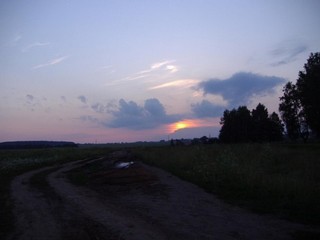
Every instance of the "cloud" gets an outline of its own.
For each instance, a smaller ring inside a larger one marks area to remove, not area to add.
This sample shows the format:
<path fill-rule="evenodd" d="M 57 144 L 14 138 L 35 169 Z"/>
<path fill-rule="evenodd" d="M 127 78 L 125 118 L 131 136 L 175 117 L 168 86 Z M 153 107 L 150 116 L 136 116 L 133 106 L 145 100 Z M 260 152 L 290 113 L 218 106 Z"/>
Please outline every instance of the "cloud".
<path fill-rule="evenodd" d="M 172 74 L 178 71 L 178 66 L 171 64 L 175 62 L 175 60 L 167 60 L 165 61 L 159 62 L 151 64 L 151 66 L 147 69 L 142 70 L 138 72 L 132 74 L 122 79 L 115 81 L 107 83 L 106 85 L 114 85 L 118 83 L 130 81 L 139 79 L 148 78 L 155 78 L 160 76 L 162 77 L 167 74 Z"/>
<path fill-rule="evenodd" d="M 222 114 L 225 109 L 225 107 L 220 105 L 217 105 L 207 100 L 203 100 L 199 103 L 193 104 L 192 103 L 191 108 L 196 117 L 200 118 L 213 117 L 217 117 L 222 116 Z"/>
<path fill-rule="evenodd" d="M 155 87 L 148 88 L 151 90 L 164 88 L 171 87 L 189 87 L 193 86 L 199 82 L 198 80 L 192 79 L 180 79 L 182 80 L 178 80 L 162 84 L 154 86 Z"/>
<path fill-rule="evenodd" d="M 112 128 L 124 128 L 131 129 L 135 130 L 148 129 L 154 128 L 160 125 L 174 122 L 179 120 L 179 116 L 175 115 L 167 115 L 164 107 L 157 98 L 153 98 L 145 100 L 144 106 L 140 106 L 132 100 L 128 102 L 123 99 L 120 100 L 118 108 L 109 112 L 114 116 L 114 119 L 105 125 Z"/>
<path fill-rule="evenodd" d="M 150 68 L 150 69 L 142 71 L 143 72 L 149 72 L 163 70 L 161 71 L 166 71 L 170 73 L 174 73 L 178 71 L 179 70 L 177 66 L 172 64 L 172 63 L 177 62 L 174 60 L 168 60 L 164 61 L 152 64 Z"/>
<path fill-rule="evenodd" d="M 97 103 L 91 105 L 91 109 L 97 113 L 112 113 L 116 110 L 118 109 L 117 101 L 115 100 L 111 100 L 113 101 L 109 101 L 107 104 Z"/>
<path fill-rule="evenodd" d="M 283 78 L 272 76 L 265 76 L 257 74 L 246 72 L 239 72 L 227 79 L 222 80 L 220 79 L 212 79 L 198 83 L 198 90 L 203 90 L 204 94 L 208 94 L 221 95 L 224 99 L 228 101 L 228 105 L 232 107 L 238 106 L 242 104 L 247 104 L 250 99 L 251 98 L 256 95 L 260 95 L 268 93 L 273 93 L 275 87 L 287 81 Z"/>
<path fill-rule="evenodd" d="M 151 116 L 161 119 L 161 118 L 166 117 L 166 113 L 164 108 L 162 104 L 160 103 L 158 99 L 153 98 L 151 99 L 147 99 L 145 102 L 144 108 L 150 115 Z"/>
<path fill-rule="evenodd" d="M 67 102 L 67 100 L 65 96 L 62 96 L 60 97 L 63 102 Z"/>
<path fill-rule="evenodd" d="M 84 104 L 88 103 L 87 102 L 87 98 L 83 95 L 79 95 L 81 96 L 78 96 L 78 99 Z"/>
<path fill-rule="evenodd" d="M 29 103 L 33 102 L 34 98 L 34 96 L 30 94 L 28 94 L 27 93 L 26 98 L 28 102 Z"/>
<path fill-rule="evenodd" d="M 40 47 L 50 45 L 50 43 L 48 42 L 37 42 L 33 43 L 29 45 L 22 49 L 23 52 L 26 52 L 33 48 L 38 47 Z"/>
<path fill-rule="evenodd" d="M 66 55 L 67 56 L 65 56 L 58 58 L 53 59 L 46 63 L 37 65 L 33 67 L 33 69 L 37 69 L 48 66 L 55 65 L 60 63 L 70 57 Z"/>
<path fill-rule="evenodd" d="M 15 44 L 21 40 L 22 39 L 22 35 L 19 33 L 15 35 L 12 41 L 14 44 Z"/>
<path fill-rule="evenodd" d="M 103 71 L 103 72 L 108 74 L 112 74 L 116 72 L 116 70 L 113 65 L 104 65 L 97 69 L 97 71 Z"/>
<path fill-rule="evenodd" d="M 100 123 L 100 120 L 92 116 L 88 115 L 83 115 L 82 117 L 81 115 L 79 119 L 86 122 L 99 123 Z"/>
<path fill-rule="evenodd" d="M 167 64 L 166 69 L 172 73 L 174 73 L 178 71 L 178 67 L 174 65 L 168 65 Z"/>
<path fill-rule="evenodd" d="M 91 107 L 95 112 L 100 113 L 105 113 L 107 110 L 107 106 L 104 106 L 104 105 L 100 103 L 95 103 L 97 104 L 93 104 Z"/>
<path fill-rule="evenodd" d="M 40 98 L 30 94 L 28 94 L 24 97 L 26 98 L 25 106 L 31 110 L 31 111 L 35 111 L 36 109 L 43 108 L 45 104 L 44 104 L 47 100 L 47 98 L 43 97 Z M 49 108 L 45 108 L 47 109 L 44 109 L 47 113 Z"/>
<path fill-rule="evenodd" d="M 295 61 L 296 60 L 298 55 L 304 52 L 308 49 L 307 45 L 299 43 L 295 41 L 291 40 L 292 41 L 285 41 L 280 44 L 270 52 L 270 54 L 275 61 L 270 64 L 272 66 L 279 66 L 287 64 Z"/>
<path fill-rule="evenodd" d="M 150 69 L 158 69 L 171 63 L 175 62 L 175 60 L 165 60 L 167 61 L 158 62 L 151 65 Z"/>

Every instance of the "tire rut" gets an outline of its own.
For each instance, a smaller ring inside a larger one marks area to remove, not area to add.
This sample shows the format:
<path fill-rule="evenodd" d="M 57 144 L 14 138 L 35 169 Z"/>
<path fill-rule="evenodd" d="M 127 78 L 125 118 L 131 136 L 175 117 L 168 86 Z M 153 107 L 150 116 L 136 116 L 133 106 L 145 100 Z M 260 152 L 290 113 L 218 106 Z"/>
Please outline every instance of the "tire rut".
<path fill-rule="evenodd" d="M 161 240 L 182 239 L 186 240 L 201 239 L 231 239 L 301 239 L 295 237 L 297 232 L 320 236 L 319 232 L 310 227 L 264 216 L 257 215 L 227 204 L 192 184 L 185 182 L 162 170 L 141 164 L 126 170 L 100 170 L 93 175 L 93 179 L 86 187 L 73 185 L 68 181 L 66 174 L 71 171 L 99 161 L 103 162 L 109 166 L 113 162 L 119 160 L 119 156 L 115 158 L 110 157 L 91 160 L 81 160 L 57 166 L 47 167 L 25 173 L 15 178 L 11 185 L 12 197 L 15 203 L 14 214 L 16 218 L 16 231 L 7 239 L 12 240 L 46 239 L 50 240 L 65 239 L 89 240 L 93 239 L 124 240 L 146 240 L 150 239 Z M 47 182 L 45 184 L 35 185 L 34 179 Z M 121 185 L 114 185 L 118 180 Z M 133 185 L 131 180 L 137 180 Z M 127 180 L 131 184 L 124 184 Z M 154 180 L 142 182 L 147 179 Z"/>
<path fill-rule="evenodd" d="M 16 230 L 8 239 L 13 240 L 27 240 L 32 239 L 37 240 L 50 239 L 48 240 L 67 239 L 87 240 L 96 239 L 122 239 L 119 234 L 114 232 L 97 222 L 91 219 L 79 211 L 77 207 L 64 200 L 54 189 L 48 181 L 48 186 L 35 186 L 32 179 L 41 174 L 44 176 L 36 181 L 47 181 L 46 178 L 57 170 L 57 166 L 52 167 L 47 167 L 28 172 L 16 177 L 12 182 L 11 187 L 11 193 L 15 206 L 14 211 Z M 85 161 L 82 160 L 65 164 L 60 166 L 59 169 L 74 167 L 75 168 L 93 161 Z"/>
<path fill-rule="evenodd" d="M 165 235 L 159 230 L 142 219 L 130 214 L 126 211 L 124 211 L 118 206 L 111 202 L 105 200 L 101 202 L 101 197 L 94 191 L 87 188 L 77 187 L 64 180 L 63 173 L 74 169 L 81 166 L 67 166 L 56 171 L 48 175 L 48 183 L 54 188 L 56 192 L 68 202 L 76 206 L 87 216 L 106 227 L 112 229 L 117 232 L 121 232 L 120 237 L 131 240 L 150 239 L 166 239 Z"/>

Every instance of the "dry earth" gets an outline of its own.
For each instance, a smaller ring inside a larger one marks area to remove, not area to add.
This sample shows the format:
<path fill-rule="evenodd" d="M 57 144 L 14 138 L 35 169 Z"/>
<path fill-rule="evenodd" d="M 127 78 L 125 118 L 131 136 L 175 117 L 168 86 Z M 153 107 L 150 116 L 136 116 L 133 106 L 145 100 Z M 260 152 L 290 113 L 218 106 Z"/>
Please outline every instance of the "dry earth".
<path fill-rule="evenodd" d="M 121 161 L 127 162 L 132 160 L 130 154 L 123 152 L 116 152 L 107 157 L 93 160 L 72 162 L 60 166 L 48 167 L 25 173 L 15 178 L 11 187 L 15 205 L 14 212 L 16 220 L 16 231 L 7 239 L 36 240 L 77 239 L 81 240 L 90 239 L 117 239 L 132 240 L 163 239 L 268 239 L 298 239 L 299 233 L 308 233 L 304 235 L 319 236 L 318 232 L 310 227 L 281 220 L 268 216 L 261 216 L 227 204 L 192 184 L 181 180 L 165 171 L 136 162 L 126 168 L 114 168 Z M 80 169 L 84 171 L 92 164 L 99 163 L 99 170 L 88 172 L 89 178 L 84 186 L 74 185 L 68 180 L 67 175 Z"/>

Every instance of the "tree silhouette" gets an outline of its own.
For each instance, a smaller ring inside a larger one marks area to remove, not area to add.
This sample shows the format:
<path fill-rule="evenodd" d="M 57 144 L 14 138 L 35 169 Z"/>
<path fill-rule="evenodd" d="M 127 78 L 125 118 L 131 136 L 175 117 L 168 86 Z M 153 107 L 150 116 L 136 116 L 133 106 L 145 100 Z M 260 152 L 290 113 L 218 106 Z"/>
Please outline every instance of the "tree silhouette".
<path fill-rule="evenodd" d="M 252 136 L 254 141 L 268 141 L 269 139 L 269 126 L 268 111 L 264 105 L 260 103 L 259 103 L 256 108 L 252 110 L 253 130 L 253 136 Z"/>
<path fill-rule="evenodd" d="M 310 128 L 316 136 L 320 138 L 320 70 L 320 52 L 316 53 L 312 53 L 304 66 L 304 70 L 299 72 L 299 76 L 296 85 L 289 81 L 283 88 L 283 95 L 280 99 L 279 111 L 280 111 L 283 122 L 284 121 L 289 138 L 294 139 L 301 137 L 305 140 L 308 138 Z"/>
<path fill-rule="evenodd" d="M 222 124 L 219 137 L 220 141 L 227 143 L 252 142 L 258 142 L 277 141 L 282 139 L 283 131 L 283 127 L 281 121 L 279 117 L 275 112 L 268 116 L 268 110 L 263 104 L 259 103 L 255 109 L 253 109 L 251 113 L 246 106 L 241 106 L 237 109 L 225 110 L 222 118 L 220 124 Z"/>
<path fill-rule="evenodd" d="M 247 142 L 250 140 L 251 132 L 250 133 L 251 117 L 250 112 L 247 108 L 246 106 L 240 106 L 237 110 L 235 109 L 230 110 L 232 111 L 226 110 L 225 110 L 222 118 L 220 124 L 222 124 L 222 127 L 220 131 L 219 139 L 223 142 L 230 143 L 243 142 Z"/>
<path fill-rule="evenodd" d="M 307 62 L 304 66 L 304 71 L 299 71 L 299 77 L 296 84 L 298 97 L 301 103 L 301 106 L 303 110 L 303 117 L 305 117 L 306 123 L 317 136 L 320 137 L 320 52 L 315 53 L 311 53 L 310 57 L 308 58 Z"/>
<path fill-rule="evenodd" d="M 283 95 L 280 99 L 279 112 L 280 110 L 281 117 L 285 124 L 288 137 L 293 140 L 296 140 L 300 135 L 300 124 L 299 117 L 301 110 L 300 103 L 297 92 L 296 86 L 291 82 L 289 82 L 284 86 L 283 91 Z"/>
<path fill-rule="evenodd" d="M 283 139 L 283 135 L 284 129 L 283 125 L 280 119 L 278 114 L 274 112 L 269 116 L 269 124 L 268 128 L 269 136 L 269 141 L 279 141 Z"/>

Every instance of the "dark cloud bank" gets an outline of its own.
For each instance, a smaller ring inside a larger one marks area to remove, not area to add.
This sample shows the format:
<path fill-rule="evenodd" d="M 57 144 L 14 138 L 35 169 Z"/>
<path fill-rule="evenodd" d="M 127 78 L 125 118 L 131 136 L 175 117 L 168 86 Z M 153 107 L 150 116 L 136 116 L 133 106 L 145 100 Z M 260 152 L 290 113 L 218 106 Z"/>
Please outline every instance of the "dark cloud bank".
<path fill-rule="evenodd" d="M 228 101 L 230 105 L 234 106 L 240 103 L 246 103 L 252 96 L 257 95 L 274 92 L 274 87 L 285 82 L 285 79 L 277 77 L 271 76 L 265 76 L 251 73 L 241 72 L 236 74 L 225 80 L 216 79 L 212 79 L 205 81 L 201 82 L 198 87 L 203 90 L 204 94 L 216 94 L 223 95 L 224 99 Z"/>
<path fill-rule="evenodd" d="M 84 95 L 80 95 L 79 97 L 78 95 L 78 99 L 84 104 L 87 104 L 87 99 Z"/>
<path fill-rule="evenodd" d="M 172 123 L 181 119 L 178 115 L 167 115 L 165 109 L 158 99 L 154 98 L 145 100 L 144 106 L 140 106 L 133 101 L 126 102 L 124 99 L 120 99 L 118 109 L 110 111 L 114 118 L 111 122 L 104 124 L 109 127 L 116 128 L 126 128 L 135 130 L 148 129 L 154 128 L 160 125 L 165 124 Z"/>
<path fill-rule="evenodd" d="M 199 103 L 193 104 L 192 103 L 191 108 L 193 112 L 198 118 L 215 117 L 221 116 L 221 112 L 223 112 L 225 108 L 225 107 L 217 105 L 214 104 L 207 100 L 203 100 Z"/>
<path fill-rule="evenodd" d="M 154 98 L 145 100 L 144 104 L 140 105 L 133 101 L 128 101 L 121 99 L 117 104 L 110 102 L 105 105 L 100 103 L 91 104 L 91 109 L 97 113 L 106 114 L 111 114 L 114 118 L 107 122 L 100 121 L 96 118 L 84 115 L 81 119 L 85 121 L 89 121 L 101 124 L 106 127 L 117 128 L 125 128 L 134 130 L 151 129 L 162 125 L 176 122 L 185 118 L 197 118 L 218 117 L 222 116 L 224 110 L 234 108 L 240 105 L 246 105 L 253 96 L 258 95 L 262 95 L 268 93 L 273 93 L 275 87 L 285 82 L 285 79 L 272 76 L 265 76 L 257 74 L 244 72 L 240 72 L 226 79 L 210 79 L 199 83 L 196 89 L 202 91 L 206 95 L 211 94 L 220 95 L 229 102 L 227 106 L 222 106 L 214 103 L 207 100 L 203 100 L 199 103 L 195 103 L 190 106 L 192 114 L 171 115 L 167 114 L 163 105 L 158 99 Z M 82 95 L 77 98 L 86 105 L 88 102 L 86 97 Z"/>
<path fill-rule="evenodd" d="M 224 99 L 228 101 L 228 106 L 224 107 L 217 105 L 206 100 L 204 100 L 200 103 L 194 104 L 191 106 L 194 113 L 197 117 L 212 117 L 221 116 L 224 109 L 237 107 L 240 105 L 246 105 L 253 96 L 257 95 L 270 94 L 274 93 L 274 88 L 279 85 L 284 83 L 286 80 L 283 78 L 272 76 L 265 76 L 257 74 L 246 72 L 241 72 L 235 74 L 229 78 L 224 80 L 218 79 L 210 79 L 206 81 L 200 82 L 197 89 L 203 91 L 204 95 L 209 94 L 217 95 L 221 95 Z"/>

